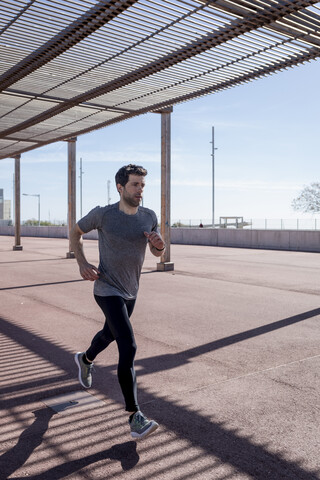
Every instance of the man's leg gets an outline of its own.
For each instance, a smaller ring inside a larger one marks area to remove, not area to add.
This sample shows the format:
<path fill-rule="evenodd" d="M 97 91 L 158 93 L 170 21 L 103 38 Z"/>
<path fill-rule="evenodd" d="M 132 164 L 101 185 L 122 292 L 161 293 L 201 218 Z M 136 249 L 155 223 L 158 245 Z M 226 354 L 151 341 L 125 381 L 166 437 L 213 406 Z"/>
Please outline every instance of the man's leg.
<path fill-rule="evenodd" d="M 139 410 L 137 399 L 136 377 L 134 369 L 134 359 L 136 351 L 136 346 L 133 331 L 129 317 L 132 313 L 135 301 L 133 300 L 127 301 L 119 296 L 109 296 L 107 297 L 95 296 L 96 301 L 102 310 L 106 318 L 106 324 L 105 326 L 117 343 L 119 352 L 118 375 L 119 383 L 125 400 L 126 410 L 130 412 L 135 412 Z M 89 360 L 103 344 L 104 335 L 102 334 L 94 341 L 95 349 L 89 348 L 86 353 Z"/>
<path fill-rule="evenodd" d="M 105 322 L 103 329 L 96 334 L 93 338 L 90 346 L 85 353 L 85 357 L 88 362 L 93 362 L 98 354 L 108 347 L 108 346 L 114 339 L 113 335 L 109 328 L 107 319 L 106 317 Z"/>
<path fill-rule="evenodd" d="M 139 407 L 137 399 L 137 387 L 136 376 L 134 366 L 134 359 L 136 351 L 136 344 L 134 338 L 118 337 L 116 340 L 118 346 L 119 356 L 118 370 L 117 371 L 119 383 L 125 400 L 126 407 L 126 411 L 133 413 L 139 410 Z"/>
<path fill-rule="evenodd" d="M 109 329 L 117 343 L 119 352 L 118 375 L 119 382 L 125 401 L 126 411 L 130 412 L 129 422 L 131 430 L 131 436 L 135 439 L 140 439 L 144 438 L 158 428 L 158 424 L 152 420 L 148 420 L 139 409 L 137 398 L 137 391 L 136 376 L 134 368 L 134 359 L 136 351 L 136 345 L 130 319 L 134 306 L 135 300 L 125 300 L 121 297 L 101 297 L 95 296 L 97 303 L 104 312 Z M 90 352 L 88 349 L 87 354 L 90 359 Z"/>
<path fill-rule="evenodd" d="M 78 376 L 80 384 L 85 388 L 90 388 L 92 385 L 92 374 L 93 362 L 97 355 L 107 347 L 114 339 L 113 335 L 109 328 L 107 319 L 105 319 L 105 323 L 103 329 L 96 334 L 93 338 L 90 346 L 86 352 L 77 352 L 75 355 L 75 361 L 78 367 Z"/>

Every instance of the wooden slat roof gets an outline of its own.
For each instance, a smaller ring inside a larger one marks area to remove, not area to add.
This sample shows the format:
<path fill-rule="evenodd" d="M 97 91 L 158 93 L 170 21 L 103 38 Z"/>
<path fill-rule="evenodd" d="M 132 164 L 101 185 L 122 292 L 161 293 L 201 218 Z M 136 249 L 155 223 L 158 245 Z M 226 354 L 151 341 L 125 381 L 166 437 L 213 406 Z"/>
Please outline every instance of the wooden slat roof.
<path fill-rule="evenodd" d="M 60 140 L 65 140 L 147 112 L 159 111 L 190 99 L 216 92 L 320 57 L 320 2 L 297 0 L 286 1 L 262 0 L 85 0 L 2 0 L 0 16 L 0 160 Z"/>

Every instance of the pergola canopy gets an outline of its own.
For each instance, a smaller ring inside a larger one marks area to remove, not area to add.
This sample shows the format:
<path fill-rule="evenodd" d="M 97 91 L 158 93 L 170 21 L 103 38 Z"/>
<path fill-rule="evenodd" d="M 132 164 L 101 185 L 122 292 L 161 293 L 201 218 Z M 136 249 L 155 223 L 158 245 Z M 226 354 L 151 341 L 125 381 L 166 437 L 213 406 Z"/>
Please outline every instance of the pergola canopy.
<path fill-rule="evenodd" d="M 297 0 L 102 0 L 1 0 L 0 27 L 0 159 L 15 156 L 23 152 L 60 140 L 65 140 L 147 112 L 162 111 L 178 103 L 225 89 L 320 57 L 320 2 Z"/>

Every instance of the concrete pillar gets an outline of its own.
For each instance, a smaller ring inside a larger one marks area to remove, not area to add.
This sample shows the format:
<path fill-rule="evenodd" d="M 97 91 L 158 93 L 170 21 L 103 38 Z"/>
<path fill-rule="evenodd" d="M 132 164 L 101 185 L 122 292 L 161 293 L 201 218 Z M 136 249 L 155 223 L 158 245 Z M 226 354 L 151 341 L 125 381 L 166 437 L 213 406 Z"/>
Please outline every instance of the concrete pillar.
<path fill-rule="evenodd" d="M 67 258 L 75 258 L 74 253 L 71 249 L 70 240 L 70 233 L 72 229 L 76 222 L 76 145 L 77 137 L 68 140 L 68 230 L 69 246 L 69 250 L 66 255 Z"/>
<path fill-rule="evenodd" d="M 166 249 L 161 257 L 161 262 L 157 264 L 157 271 L 166 271 L 174 269 L 174 265 L 170 260 L 170 227 L 171 223 L 170 219 L 171 209 L 171 202 L 170 198 L 171 188 L 171 117 L 172 107 L 171 107 L 161 112 L 161 234 L 166 245 Z"/>
<path fill-rule="evenodd" d="M 20 185 L 20 155 L 14 156 L 15 162 L 15 218 L 15 243 L 13 247 L 13 250 L 21 251 L 23 248 L 21 244 L 21 205 L 20 198 L 21 200 Z"/>

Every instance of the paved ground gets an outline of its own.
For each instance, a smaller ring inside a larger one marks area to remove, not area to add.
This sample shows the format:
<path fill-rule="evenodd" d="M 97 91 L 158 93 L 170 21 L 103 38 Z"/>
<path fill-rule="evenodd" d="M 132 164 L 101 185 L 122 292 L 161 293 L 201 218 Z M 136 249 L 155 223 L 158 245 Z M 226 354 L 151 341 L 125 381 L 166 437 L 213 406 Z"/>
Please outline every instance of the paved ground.
<path fill-rule="evenodd" d="M 141 279 L 141 288 L 133 319 L 138 349 L 136 365 L 138 374 L 140 403 L 144 412 L 159 422 L 161 428 L 146 440 L 137 444 L 131 440 L 116 377 L 116 350 L 113 344 L 97 361 L 93 388 L 85 392 L 77 383 L 73 352 L 86 348 L 91 337 L 100 327 L 103 318 L 91 295 L 92 284 L 80 280 L 75 260 L 66 260 L 67 241 L 62 239 L 22 238 L 23 252 L 12 252 L 13 237 L 0 237 L 0 305 L 1 347 L 0 478 L 45 480 L 68 479 L 212 480 L 217 479 L 305 480 L 320 479 L 319 365 L 320 269 L 320 254 L 172 245 L 172 258 L 175 263 L 175 272 L 155 272 L 156 259 L 148 253 Z M 85 241 L 89 261 L 97 262 L 97 241 Z M 53 404 L 59 405 L 58 412 L 53 409 Z"/>

